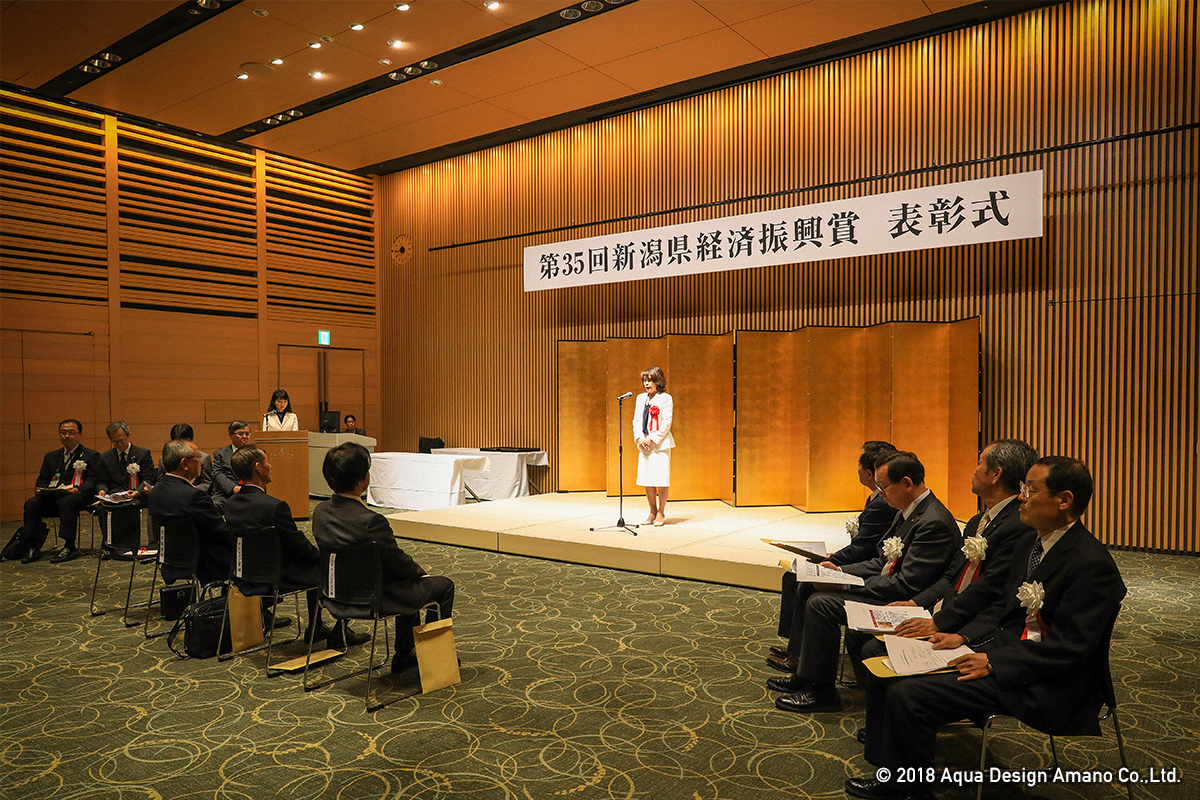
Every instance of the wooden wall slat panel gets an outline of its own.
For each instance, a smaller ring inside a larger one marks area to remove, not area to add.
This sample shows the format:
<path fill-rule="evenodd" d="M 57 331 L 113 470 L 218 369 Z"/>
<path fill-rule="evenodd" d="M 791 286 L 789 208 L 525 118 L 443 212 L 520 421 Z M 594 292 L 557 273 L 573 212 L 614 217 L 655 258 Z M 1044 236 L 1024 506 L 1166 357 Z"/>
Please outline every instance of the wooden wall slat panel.
<path fill-rule="evenodd" d="M 998 437 L 1022 437 L 1043 452 L 1079 456 L 1096 470 L 1100 488 L 1085 521 L 1107 543 L 1200 552 L 1196 482 L 1190 478 L 1200 407 L 1196 386 L 1197 195 L 1200 107 L 1196 3 L 1166 0 L 1156 3 L 1072 2 L 730 88 L 384 177 L 379 196 L 380 242 L 408 234 L 415 245 L 412 261 L 396 270 L 380 270 L 384 391 L 397 401 L 384 426 L 384 447 L 412 450 L 418 435 L 451 430 L 458 445 L 515 440 L 547 447 L 554 464 L 557 420 L 538 378 L 555 372 L 558 340 L 652 339 L 672 333 L 719 335 L 731 330 L 794 330 L 810 326 L 870 326 L 893 321 L 953 321 L 979 317 L 982 354 L 980 441 L 945 443 L 942 451 L 973 449 Z M 522 292 L 521 248 L 545 242 L 1034 169 L 1045 170 L 1046 233 L 1042 239 L 531 293 Z M 438 403 L 435 387 L 451 384 L 473 400 L 469 409 Z M 697 202 L 718 204 L 697 213 L 675 210 Z M 1163 413 L 1172 424 L 1142 423 Z M 947 487 L 970 479 L 946 474 Z"/>

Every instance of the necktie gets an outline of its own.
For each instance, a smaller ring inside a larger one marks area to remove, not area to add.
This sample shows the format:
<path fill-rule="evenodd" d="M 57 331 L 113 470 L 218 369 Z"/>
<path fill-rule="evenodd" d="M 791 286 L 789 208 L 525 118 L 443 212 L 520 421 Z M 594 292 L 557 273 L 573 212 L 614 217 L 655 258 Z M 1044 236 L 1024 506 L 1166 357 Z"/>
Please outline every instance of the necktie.
<path fill-rule="evenodd" d="M 648 435 L 648 425 L 650 414 L 650 404 L 651 403 L 647 402 L 644 408 L 643 415 L 643 435 Z"/>
<path fill-rule="evenodd" d="M 127 466 L 127 453 L 120 453 L 120 464 L 123 469 Z"/>
<path fill-rule="evenodd" d="M 989 509 L 984 511 L 976 530 L 976 534 L 983 535 L 991 521 L 991 511 Z"/>
<path fill-rule="evenodd" d="M 1030 578 L 1042 559 L 1044 550 L 1040 536 L 1036 541 L 1029 555 L 1026 579 Z"/>

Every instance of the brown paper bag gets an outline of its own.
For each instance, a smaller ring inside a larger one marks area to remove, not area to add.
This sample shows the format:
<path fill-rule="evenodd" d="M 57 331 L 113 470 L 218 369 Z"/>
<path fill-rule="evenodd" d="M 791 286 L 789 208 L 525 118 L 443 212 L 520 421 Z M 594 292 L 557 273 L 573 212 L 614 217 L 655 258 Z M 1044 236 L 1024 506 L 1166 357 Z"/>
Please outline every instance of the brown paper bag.
<path fill-rule="evenodd" d="M 257 597 L 247 598 L 235 587 L 231 587 L 227 599 L 232 649 L 235 653 L 264 644 L 261 600 Z"/>
<path fill-rule="evenodd" d="M 451 617 L 422 625 L 414 626 L 413 631 L 421 681 L 422 693 L 427 693 L 461 682 Z"/>

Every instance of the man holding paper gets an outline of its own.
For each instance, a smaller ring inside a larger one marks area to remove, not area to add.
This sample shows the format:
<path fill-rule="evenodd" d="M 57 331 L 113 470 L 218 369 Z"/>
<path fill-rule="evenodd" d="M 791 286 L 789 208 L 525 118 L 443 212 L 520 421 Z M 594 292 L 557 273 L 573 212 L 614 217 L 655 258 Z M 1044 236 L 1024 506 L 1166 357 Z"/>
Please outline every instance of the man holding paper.
<path fill-rule="evenodd" d="M 821 583 L 811 584 L 813 589 L 798 593 L 804 605 L 803 614 L 794 614 L 789 649 L 799 642 L 799 657 L 796 671 L 790 677 L 769 679 L 769 689 L 789 693 L 776 699 L 777 709 L 805 713 L 842 710 L 835 683 L 842 627 L 846 622 L 845 600 L 850 599 L 881 605 L 897 600 L 907 600 L 934 583 L 944 572 L 963 542 L 955 518 L 924 484 L 924 467 L 912 452 L 895 452 L 881 456 L 876 463 L 875 479 L 881 494 L 892 507 L 900 511 L 883 542 L 883 555 L 841 568 L 829 561 L 819 565 L 864 579 L 861 587 L 835 586 Z"/>
<path fill-rule="evenodd" d="M 1039 459 L 1028 473 L 1020 494 L 1020 517 L 1037 532 L 1021 536 L 999 599 L 954 633 L 935 632 L 930 640 L 937 651 L 980 642 L 979 651 L 948 661 L 954 672 L 910 678 L 891 683 L 879 718 L 868 716 L 866 758 L 873 765 L 892 769 L 932 767 L 937 725 L 964 718 L 977 719 L 993 713 L 1008 714 L 1049 735 L 1099 735 L 1100 684 L 1104 681 L 1109 636 L 1126 589 L 1111 555 L 1079 522 L 1091 498 L 1094 483 L 1086 466 L 1075 459 L 1053 456 Z M 865 798 L 920 794 L 930 787 L 852 778 L 844 785 L 848 794 Z"/>

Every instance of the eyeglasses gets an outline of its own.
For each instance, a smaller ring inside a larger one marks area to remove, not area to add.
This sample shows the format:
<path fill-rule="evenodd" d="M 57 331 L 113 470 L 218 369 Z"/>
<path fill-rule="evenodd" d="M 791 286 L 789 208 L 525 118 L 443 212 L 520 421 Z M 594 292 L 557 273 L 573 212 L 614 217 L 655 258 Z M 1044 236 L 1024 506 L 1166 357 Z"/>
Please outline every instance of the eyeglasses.
<path fill-rule="evenodd" d="M 886 489 L 895 484 L 892 483 L 886 484 L 877 484 L 877 488 L 881 493 L 886 491 Z"/>
<path fill-rule="evenodd" d="M 1039 489 L 1035 489 L 1027 483 L 1021 482 L 1019 490 L 1019 498 L 1024 499 L 1028 499 L 1033 494 L 1035 494 L 1041 491 L 1047 491 L 1051 494 L 1058 494 L 1055 492 L 1049 492 L 1049 490 Z"/>

